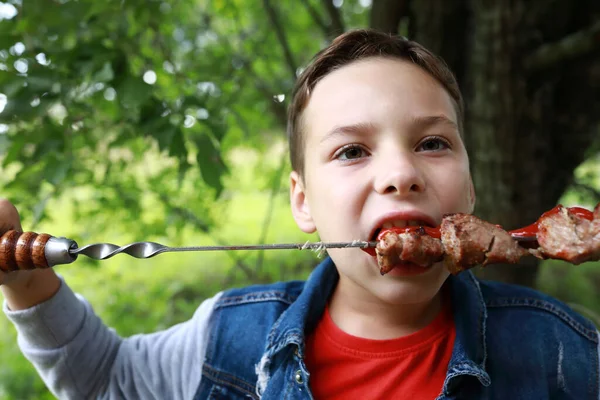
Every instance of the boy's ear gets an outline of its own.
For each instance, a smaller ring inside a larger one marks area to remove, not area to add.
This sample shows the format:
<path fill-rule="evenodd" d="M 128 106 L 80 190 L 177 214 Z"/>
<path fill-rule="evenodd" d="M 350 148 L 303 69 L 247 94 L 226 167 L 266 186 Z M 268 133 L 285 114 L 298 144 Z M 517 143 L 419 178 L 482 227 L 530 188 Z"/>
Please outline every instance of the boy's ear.
<path fill-rule="evenodd" d="M 310 209 L 306 196 L 304 185 L 302 179 L 296 171 L 292 171 L 290 175 L 290 199 L 293 216 L 299 228 L 306 233 L 313 233 L 316 231 L 316 227 L 311 216 Z"/>

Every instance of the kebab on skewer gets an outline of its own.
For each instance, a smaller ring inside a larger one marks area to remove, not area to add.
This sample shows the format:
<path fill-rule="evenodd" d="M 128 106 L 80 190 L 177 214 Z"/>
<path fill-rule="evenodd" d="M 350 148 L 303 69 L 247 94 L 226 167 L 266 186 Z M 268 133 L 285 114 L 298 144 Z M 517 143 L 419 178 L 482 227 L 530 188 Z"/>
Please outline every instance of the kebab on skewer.
<path fill-rule="evenodd" d="M 560 259 L 576 265 L 584 262 L 600 260 L 600 203 L 592 211 L 576 207 L 568 208 L 559 205 L 545 213 L 533 225 L 517 230 L 507 231 L 498 226 L 482 220 L 472 215 L 459 213 L 445 215 L 439 228 L 423 227 L 412 227 L 384 229 L 378 233 L 375 252 L 382 276 L 401 263 L 406 261 L 426 268 L 441 260 L 452 274 L 456 274 L 479 265 L 483 266 L 498 263 L 516 264 L 523 257 L 532 255 L 541 259 Z"/>
<path fill-rule="evenodd" d="M 600 259 L 600 203 L 592 211 L 575 207 L 567 208 L 559 206 L 545 213 L 533 224 L 524 228 L 508 231 L 469 214 L 451 214 L 444 216 L 440 227 L 435 228 L 426 226 L 385 229 L 376 234 L 377 241 L 368 241 L 271 244 L 169 247 L 155 242 L 137 242 L 122 246 L 109 243 L 96 243 L 81 247 L 71 239 L 32 232 L 8 231 L 0 236 L 0 270 L 6 272 L 52 267 L 56 265 L 73 263 L 80 254 L 101 261 L 122 253 L 138 258 L 150 258 L 162 253 L 187 251 L 305 249 L 321 250 L 332 248 L 360 248 L 377 258 L 382 276 L 401 263 L 412 263 L 426 268 L 441 260 L 452 274 L 456 274 L 475 266 L 497 263 L 517 263 L 522 257 L 532 255 L 542 259 L 553 258 L 576 264 Z"/>

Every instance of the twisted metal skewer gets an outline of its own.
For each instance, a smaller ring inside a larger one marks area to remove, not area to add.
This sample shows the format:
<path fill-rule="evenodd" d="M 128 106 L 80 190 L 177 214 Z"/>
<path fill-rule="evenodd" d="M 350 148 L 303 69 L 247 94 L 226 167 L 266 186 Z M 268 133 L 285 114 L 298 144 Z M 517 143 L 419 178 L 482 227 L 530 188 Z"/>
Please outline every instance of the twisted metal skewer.
<path fill-rule="evenodd" d="M 82 254 L 91 258 L 99 260 L 105 260 L 122 253 L 129 255 L 136 258 L 149 258 L 169 250 L 169 248 L 160 244 L 152 242 L 136 242 L 124 246 L 120 246 L 110 243 L 99 243 L 87 245 L 80 248 L 70 249 L 69 254 L 76 255 Z"/>
<path fill-rule="evenodd" d="M 0 236 L 0 271 L 7 272 L 40 268 L 49 268 L 57 265 L 73 263 L 80 254 L 98 260 L 105 260 L 121 253 L 137 258 L 143 259 L 150 258 L 162 253 L 169 252 L 230 250 L 255 250 L 294 249 L 301 250 L 310 249 L 320 251 L 329 248 L 365 248 L 376 247 L 377 242 L 373 241 L 333 242 L 299 243 L 252 245 L 170 247 L 154 242 L 135 242 L 121 247 L 111 243 L 97 243 L 80 247 L 74 240 L 62 237 L 56 237 L 46 234 L 38 234 L 34 232 L 22 232 L 11 230 Z"/>
<path fill-rule="evenodd" d="M 99 243 L 87 245 L 80 248 L 71 248 L 68 253 L 74 256 L 82 254 L 91 258 L 99 260 L 104 260 L 122 253 L 129 255 L 136 258 L 150 258 L 162 253 L 167 252 L 203 251 L 226 250 L 255 250 L 262 249 L 266 250 L 281 249 L 292 249 L 303 250 L 308 249 L 317 250 L 323 250 L 329 248 L 364 248 L 375 247 L 378 242 L 356 241 L 351 242 L 332 242 L 328 243 L 320 242 L 310 243 L 308 242 L 303 244 L 299 243 L 279 244 L 229 246 L 199 246 L 177 247 L 170 247 L 154 242 L 139 242 L 133 243 L 120 247 L 114 244 L 108 243 Z"/>

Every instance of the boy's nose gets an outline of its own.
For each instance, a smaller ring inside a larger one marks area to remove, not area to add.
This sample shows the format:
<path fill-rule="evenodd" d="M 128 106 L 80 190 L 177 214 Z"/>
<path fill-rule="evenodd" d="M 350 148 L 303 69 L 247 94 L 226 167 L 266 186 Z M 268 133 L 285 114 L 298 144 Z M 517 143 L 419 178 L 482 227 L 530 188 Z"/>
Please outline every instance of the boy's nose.
<path fill-rule="evenodd" d="M 396 154 L 395 156 L 380 160 L 378 164 L 374 184 L 375 190 L 381 194 L 389 194 L 406 195 L 412 193 L 419 193 L 425 191 L 425 182 L 422 173 L 414 161 L 410 159 L 410 156 Z"/>

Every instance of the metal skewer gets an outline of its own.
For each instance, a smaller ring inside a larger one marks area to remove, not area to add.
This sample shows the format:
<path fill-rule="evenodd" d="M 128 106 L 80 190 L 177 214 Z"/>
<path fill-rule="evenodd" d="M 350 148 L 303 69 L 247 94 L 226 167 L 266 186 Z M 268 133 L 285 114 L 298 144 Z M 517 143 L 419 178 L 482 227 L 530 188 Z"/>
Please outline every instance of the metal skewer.
<path fill-rule="evenodd" d="M 170 247 L 154 242 L 135 242 L 121 247 L 111 243 L 98 243 L 79 247 L 74 240 L 62 237 L 56 237 L 46 234 L 39 234 L 32 232 L 18 232 L 13 230 L 7 232 L 0 237 L 0 270 L 8 272 L 20 269 L 24 270 L 40 268 L 47 268 L 62 264 L 68 264 L 74 262 L 80 254 L 98 260 L 104 260 L 123 253 L 133 257 L 143 259 L 150 258 L 162 253 L 174 252 L 208 251 L 231 250 L 282 250 L 289 249 L 304 250 L 309 249 L 317 251 L 332 248 L 376 248 L 378 241 L 328 242 L 317 242 L 250 245 Z M 522 235 L 515 235 L 514 239 L 520 242 L 528 242 L 535 243 L 535 237 L 526 237 Z"/>
<path fill-rule="evenodd" d="M 250 245 L 237 245 L 203 246 L 169 247 L 155 242 L 136 242 L 120 247 L 114 244 L 108 243 L 99 243 L 87 245 L 80 248 L 72 247 L 68 251 L 70 255 L 75 256 L 82 254 L 91 258 L 99 260 L 104 260 L 112 257 L 118 254 L 124 253 L 136 258 L 150 258 L 162 253 L 171 252 L 185 252 L 235 250 L 287 250 L 291 249 L 302 250 L 310 249 L 315 251 L 331 248 L 373 248 L 377 246 L 377 241 L 356 241 L 350 242 L 314 242 L 298 243 L 276 244 Z M 516 240 L 524 242 L 537 240 L 536 238 L 522 237 L 517 237 Z"/>
<path fill-rule="evenodd" d="M 317 250 L 322 250 L 330 248 L 371 248 L 377 245 L 377 241 L 327 242 L 316 242 L 277 244 L 214 246 L 169 247 L 155 242 L 135 242 L 121 247 L 111 243 L 97 243 L 79 247 L 77 243 L 71 239 L 32 232 L 19 232 L 12 229 L 0 237 L 0 270 L 6 272 L 18 270 L 27 270 L 39 268 L 47 268 L 62 264 L 68 264 L 74 262 L 80 254 L 98 260 L 104 260 L 121 253 L 137 258 L 146 259 L 162 253 L 173 252 L 232 250 L 262 250 L 291 249 L 304 250 L 308 249 Z"/>
<path fill-rule="evenodd" d="M 94 259 L 102 260 L 107 259 L 121 253 L 124 253 L 136 258 L 149 258 L 162 253 L 171 252 L 206 251 L 231 250 L 257 250 L 292 249 L 303 250 L 307 249 L 318 250 L 330 248 L 363 248 L 376 247 L 377 242 L 357 241 L 351 242 L 315 242 L 279 244 L 249 245 L 221 246 L 202 246 L 170 247 L 153 242 L 138 242 L 120 247 L 116 245 L 108 243 L 100 243 L 88 245 L 80 248 L 73 248 L 69 250 L 69 254 L 74 255 L 82 254 Z"/>

